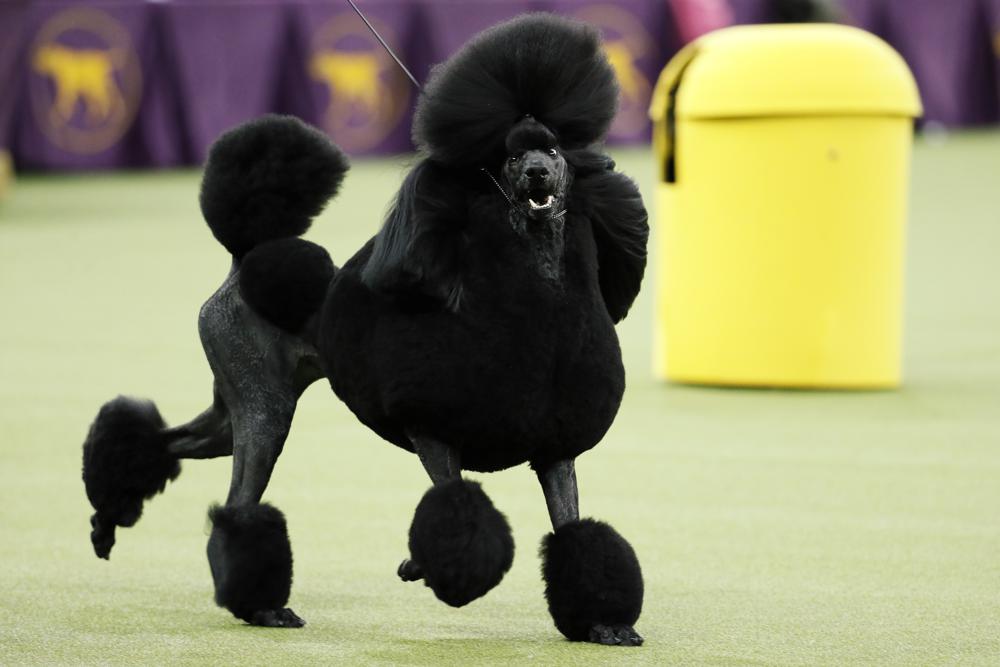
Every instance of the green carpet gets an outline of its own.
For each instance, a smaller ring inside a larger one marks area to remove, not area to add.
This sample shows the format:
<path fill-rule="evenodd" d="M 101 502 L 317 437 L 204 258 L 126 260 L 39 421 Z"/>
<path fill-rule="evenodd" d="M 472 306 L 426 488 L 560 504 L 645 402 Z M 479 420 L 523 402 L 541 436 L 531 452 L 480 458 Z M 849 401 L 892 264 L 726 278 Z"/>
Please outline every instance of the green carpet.
<path fill-rule="evenodd" d="M 211 379 L 194 326 L 198 309 L 228 271 L 228 257 L 201 222 L 196 203 L 198 175 L 194 172 L 21 177 L 0 207 L 0 664 L 399 664 L 403 665 L 636 664 L 810 665 L 879 664 L 1000 664 L 1000 217 L 997 213 L 1000 134 L 968 134 L 916 147 L 908 254 L 905 389 L 885 394 L 719 390 L 663 385 L 649 371 L 653 294 L 647 289 L 620 330 L 630 383 L 618 421 L 602 444 L 578 461 L 582 513 L 609 521 L 632 541 L 644 568 L 647 601 L 637 628 L 648 642 L 636 650 L 566 643 L 551 624 L 542 595 L 537 547 L 548 526 L 542 495 L 527 467 L 483 477 L 486 490 L 513 525 L 518 551 L 512 571 L 497 589 L 464 609 L 448 609 L 420 584 L 402 584 L 395 577 L 413 508 L 429 484 L 415 458 L 375 438 L 319 382 L 306 393 L 266 497 L 286 513 L 296 557 L 291 606 L 310 623 L 300 631 L 248 628 L 214 605 L 205 552 L 207 506 L 226 495 L 229 459 L 185 463 L 182 476 L 150 504 L 136 528 L 121 530 L 110 563 L 95 559 L 89 543 L 88 506 L 80 479 L 80 444 L 100 404 L 119 393 L 153 397 L 170 423 L 185 421 L 209 404 Z M 375 230 L 405 160 L 357 161 L 344 191 L 309 234 L 342 262 Z M 648 195 L 654 186 L 649 151 L 617 152 L 621 167 L 637 176 Z"/>

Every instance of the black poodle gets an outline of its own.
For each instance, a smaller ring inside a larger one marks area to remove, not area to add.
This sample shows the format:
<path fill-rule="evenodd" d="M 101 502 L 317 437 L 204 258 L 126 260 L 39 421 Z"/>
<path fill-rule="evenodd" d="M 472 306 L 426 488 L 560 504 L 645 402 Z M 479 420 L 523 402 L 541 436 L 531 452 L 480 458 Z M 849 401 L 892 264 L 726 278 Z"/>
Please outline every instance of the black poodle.
<path fill-rule="evenodd" d="M 340 269 L 323 248 L 298 238 L 337 189 L 348 167 L 345 157 L 324 135 L 292 118 L 268 116 L 225 133 L 212 148 L 201 189 L 202 211 L 215 236 L 233 255 L 232 271 L 200 312 L 199 331 L 216 380 L 213 407 L 186 425 L 167 429 L 153 404 L 121 397 L 103 406 L 84 445 L 84 481 L 94 509 L 92 541 L 98 556 L 108 558 L 117 526 L 134 525 L 144 502 L 179 473 L 178 459 L 234 455 L 232 480 L 226 505 L 212 508 L 208 552 L 218 603 L 252 625 L 299 627 L 305 622 L 286 607 L 291 581 L 291 551 L 282 513 L 261 500 L 303 389 L 323 376 L 361 421 L 385 439 L 417 455 L 434 483 L 416 509 L 409 536 L 410 557 L 398 568 L 402 580 L 424 580 L 439 599 L 462 607 L 497 585 L 511 565 L 514 547 L 509 525 L 478 484 L 461 478 L 461 470 L 496 471 L 528 462 L 538 474 L 554 530 L 541 543 L 545 592 L 556 627 L 571 640 L 635 646 L 643 641 L 632 627 L 640 615 L 644 587 L 637 558 L 629 543 L 607 524 L 579 517 L 574 459 L 600 441 L 615 417 L 624 391 L 624 373 L 614 324 L 626 315 L 638 291 L 646 263 L 647 217 L 638 189 L 598 148 L 616 111 L 617 86 L 594 29 L 569 20 L 539 14 L 523 16 L 481 33 L 432 74 L 418 106 L 413 132 L 423 157 L 407 176 L 380 232 Z"/>

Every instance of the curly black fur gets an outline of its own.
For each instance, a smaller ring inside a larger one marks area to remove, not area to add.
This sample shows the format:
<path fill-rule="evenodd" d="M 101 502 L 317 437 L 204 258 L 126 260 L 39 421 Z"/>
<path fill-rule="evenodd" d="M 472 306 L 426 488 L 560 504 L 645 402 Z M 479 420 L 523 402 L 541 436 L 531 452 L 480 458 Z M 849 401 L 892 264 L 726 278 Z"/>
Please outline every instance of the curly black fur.
<path fill-rule="evenodd" d="M 614 162 L 589 144 L 601 137 L 614 113 L 617 88 L 594 31 L 575 22 L 546 15 L 528 15 L 486 31 L 435 72 L 415 125 L 427 154 L 407 176 L 381 231 L 335 274 L 320 314 L 316 346 L 333 390 L 365 424 L 392 443 L 413 450 L 406 433 L 421 430 L 462 451 L 463 470 L 495 471 L 530 461 L 540 465 L 574 458 L 597 444 L 613 422 L 624 388 L 624 371 L 614 323 L 625 315 L 636 295 L 645 266 L 646 214 L 634 182 L 613 172 Z M 517 164 L 543 159 L 539 152 L 549 155 L 560 173 L 543 187 L 560 205 L 546 214 L 534 213 Z"/>
<path fill-rule="evenodd" d="M 297 238 L 286 238 L 262 243 L 246 254 L 241 264 L 239 288 L 244 300 L 258 313 L 277 326 L 292 333 L 299 333 L 311 316 L 319 310 L 336 268 L 326 250 L 319 245 Z"/>
<path fill-rule="evenodd" d="M 203 215 L 216 238 L 238 259 L 258 244 L 273 239 L 300 235 L 308 229 L 314 216 L 320 213 L 329 199 L 335 195 L 349 167 L 347 157 L 322 132 L 293 117 L 267 115 L 227 131 L 212 146 L 205 168 L 201 189 L 200 202 Z"/>
<path fill-rule="evenodd" d="M 372 289 L 404 297 L 406 307 L 417 308 L 429 304 L 439 304 L 451 310 L 457 309 L 463 292 L 462 273 L 466 266 L 463 260 L 467 239 L 465 235 L 470 194 L 487 183 L 487 175 L 476 172 L 474 177 L 425 158 L 407 175 L 382 228 L 375 238 L 371 253 L 362 271 L 362 281 Z M 608 311 L 616 324 L 626 316 L 640 288 L 647 260 L 648 217 L 641 195 L 632 179 L 614 170 L 616 164 L 608 155 L 589 149 L 562 150 L 573 174 L 570 202 L 574 214 L 590 219 L 598 252 L 600 290 Z M 530 137 L 512 130 L 505 138 L 512 148 L 521 148 L 527 142 L 549 147 L 551 135 L 546 131 Z"/>
<path fill-rule="evenodd" d="M 409 534 L 409 546 L 412 558 L 423 570 L 425 581 L 439 599 L 454 607 L 460 607 L 482 596 L 498 584 L 512 565 L 514 546 L 510 528 L 505 518 L 494 506 L 478 483 L 458 479 L 431 488 L 424 496 L 417 507 Z"/>
<path fill-rule="evenodd" d="M 504 141 L 504 145 L 507 156 L 531 149 L 554 148 L 559 145 L 557 137 L 547 127 L 530 116 L 526 116 L 523 120 L 519 121 L 508 133 Z"/>
<path fill-rule="evenodd" d="M 450 166 L 481 166 L 495 164 L 504 157 L 504 137 L 512 125 L 529 113 L 555 133 L 561 146 L 568 149 L 585 147 L 604 138 L 617 109 L 618 87 L 614 72 L 602 50 L 598 32 L 585 24 L 547 14 L 527 14 L 500 24 L 477 35 L 456 54 L 433 70 L 417 107 L 413 128 L 414 142 L 436 160 Z"/>
<path fill-rule="evenodd" d="M 207 548 L 208 557 L 215 587 L 215 599 L 218 605 L 227 608 L 235 617 L 250 623 L 256 612 L 282 608 L 287 602 L 290 593 L 292 578 L 292 555 L 284 516 L 278 509 L 268 504 L 237 506 L 212 506 L 208 515 L 213 525 Z"/>
<path fill-rule="evenodd" d="M 411 306 L 419 308 L 425 300 L 429 304 L 439 304 L 453 310 L 457 307 L 463 290 L 460 278 L 462 247 L 461 230 L 464 224 L 465 195 L 461 176 L 429 160 L 423 160 L 408 173 L 387 216 L 385 224 L 375 238 L 371 255 L 362 272 L 362 281 L 371 288 L 411 300 Z"/>
<path fill-rule="evenodd" d="M 579 166 L 575 173 L 570 206 L 576 212 L 588 217 L 592 224 L 598 252 L 599 284 L 608 311 L 615 323 L 621 321 L 626 315 L 639 291 L 647 260 L 646 248 L 649 232 L 647 213 L 637 186 L 629 177 L 609 169 L 595 170 L 590 166 L 598 162 L 603 155 L 580 151 L 575 154 L 567 154 L 567 161 L 574 166 L 574 159 Z"/>
<path fill-rule="evenodd" d="M 546 585 L 545 593 L 551 614 L 559 631 L 572 641 L 587 641 L 594 626 L 631 626 L 640 616 L 643 598 L 643 581 L 639 564 L 633 549 L 625 539 L 607 524 L 591 519 L 584 519 L 565 524 L 543 539 L 540 553 L 543 560 L 542 572 Z"/>
<path fill-rule="evenodd" d="M 167 482 L 180 474 L 180 462 L 167 452 L 167 438 L 163 434 L 165 423 L 152 402 L 120 396 L 102 406 L 83 444 L 83 478 L 88 498 L 96 512 L 91 519 L 92 531 L 91 538 L 97 557 L 108 559 L 115 540 L 115 526 L 133 526 L 141 516 L 144 502 L 164 489 Z"/>

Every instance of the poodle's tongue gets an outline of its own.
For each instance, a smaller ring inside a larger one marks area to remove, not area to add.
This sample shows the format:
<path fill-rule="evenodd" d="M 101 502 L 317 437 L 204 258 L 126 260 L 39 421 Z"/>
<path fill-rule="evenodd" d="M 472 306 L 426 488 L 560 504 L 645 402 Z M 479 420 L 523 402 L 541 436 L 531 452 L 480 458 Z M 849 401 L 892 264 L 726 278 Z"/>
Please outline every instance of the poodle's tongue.
<path fill-rule="evenodd" d="M 530 198 L 528 200 L 530 206 L 532 210 L 541 210 L 551 208 L 553 204 L 554 199 L 554 195 L 548 195 L 543 203 L 539 204 L 534 199 Z"/>

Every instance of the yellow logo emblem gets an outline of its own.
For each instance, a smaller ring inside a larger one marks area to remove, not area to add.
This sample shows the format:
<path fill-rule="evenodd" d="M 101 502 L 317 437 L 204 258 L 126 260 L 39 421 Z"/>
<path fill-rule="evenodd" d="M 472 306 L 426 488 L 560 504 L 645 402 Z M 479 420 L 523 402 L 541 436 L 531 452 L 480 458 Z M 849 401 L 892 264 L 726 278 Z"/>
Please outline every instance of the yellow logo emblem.
<path fill-rule="evenodd" d="M 342 14 L 331 19 L 314 35 L 312 52 L 309 63 L 309 75 L 324 87 L 328 96 L 322 124 L 324 128 L 342 148 L 349 152 L 361 152 L 372 148 L 387 137 L 399 124 L 408 106 L 410 98 L 409 82 L 376 40 L 352 14 Z M 372 21 L 378 31 L 392 44 L 394 36 L 388 26 Z"/>
<path fill-rule="evenodd" d="M 611 136 L 631 137 L 645 129 L 649 123 L 647 112 L 652 89 L 651 83 L 638 65 L 642 59 L 655 56 L 654 42 L 642 23 L 631 13 L 613 5 L 593 5 L 575 13 L 576 17 L 600 29 L 604 38 L 603 45 L 609 61 L 615 71 L 621 90 L 620 108 L 609 132 Z"/>
<path fill-rule="evenodd" d="M 41 27 L 33 44 L 30 59 L 33 74 L 30 85 L 31 103 L 36 120 L 43 134 L 55 145 L 69 152 L 88 154 L 105 150 L 118 141 L 131 125 L 141 98 L 142 86 L 141 69 L 127 30 L 107 13 L 93 9 L 76 8 L 58 13 Z"/>

